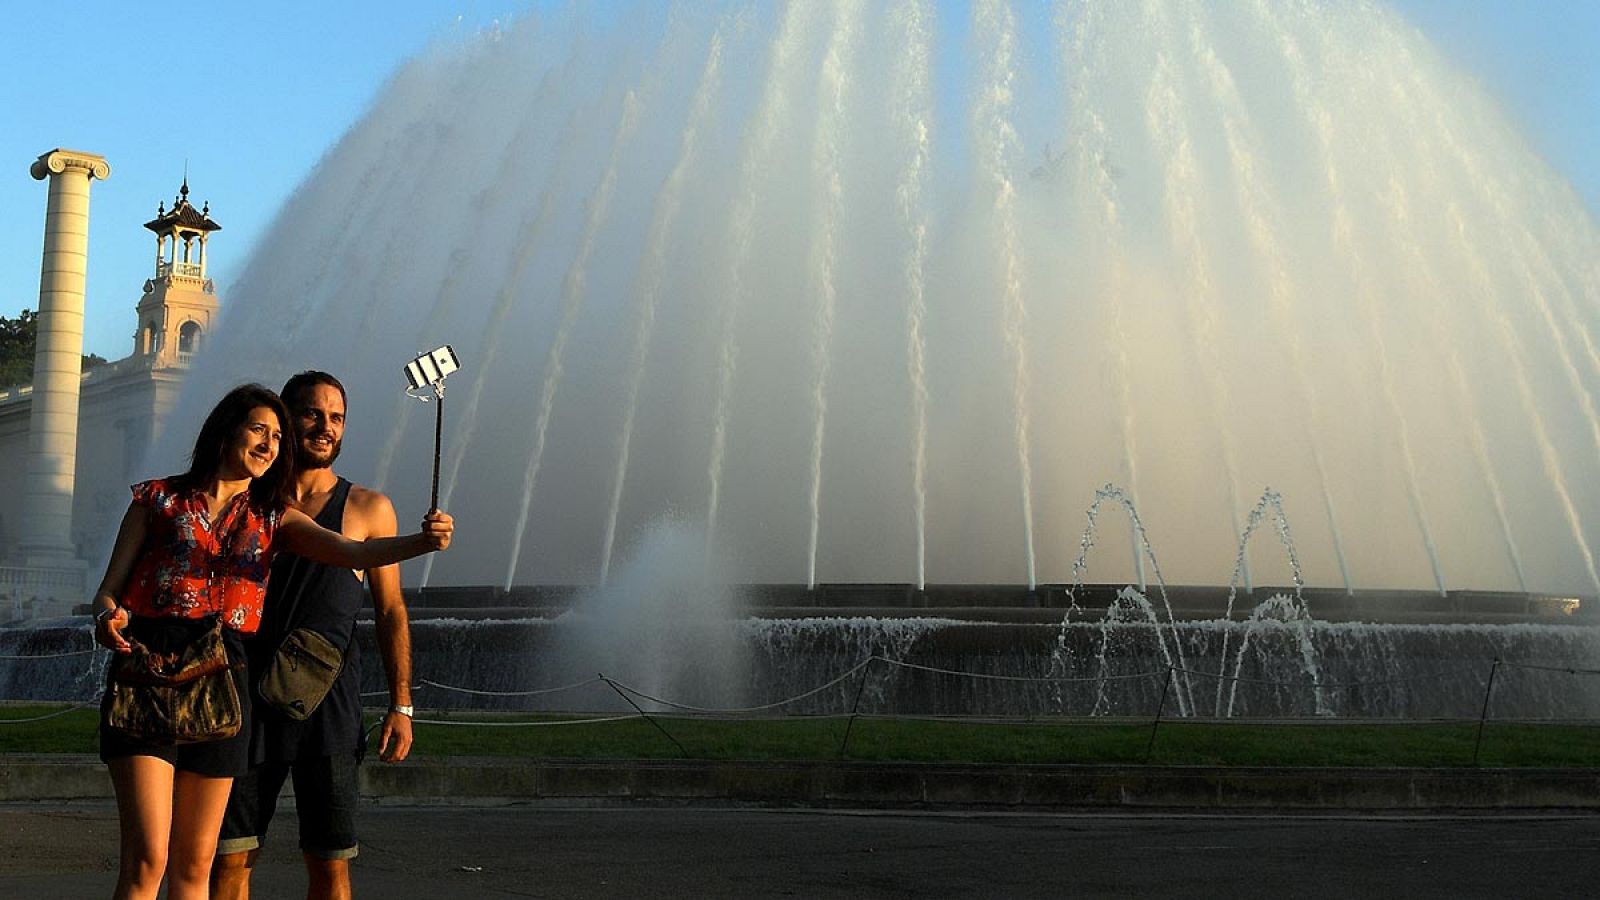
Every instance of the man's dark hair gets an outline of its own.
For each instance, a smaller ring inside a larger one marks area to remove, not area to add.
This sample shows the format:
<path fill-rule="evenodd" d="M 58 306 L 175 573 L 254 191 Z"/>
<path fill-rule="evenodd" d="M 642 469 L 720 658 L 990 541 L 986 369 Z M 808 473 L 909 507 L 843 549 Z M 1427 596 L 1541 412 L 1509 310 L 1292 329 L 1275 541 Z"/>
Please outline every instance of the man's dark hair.
<path fill-rule="evenodd" d="M 278 418 L 280 431 L 283 435 L 277 456 L 267 472 L 251 481 L 249 491 L 252 504 L 262 510 L 281 508 L 285 502 L 294 460 L 293 441 L 288 439 L 289 417 L 287 409 L 279 396 L 260 384 L 245 384 L 233 389 L 220 400 L 207 416 L 195 441 L 188 470 L 175 478 L 175 482 L 184 489 L 202 489 L 219 471 L 223 451 L 254 409 L 268 407 Z"/>
<path fill-rule="evenodd" d="M 286 406 L 292 410 L 301 404 L 304 393 L 318 385 L 325 385 L 333 387 L 340 393 L 342 402 L 348 406 L 347 392 L 341 382 L 332 374 L 317 370 L 307 370 L 292 376 L 284 385 L 280 394 Z"/>

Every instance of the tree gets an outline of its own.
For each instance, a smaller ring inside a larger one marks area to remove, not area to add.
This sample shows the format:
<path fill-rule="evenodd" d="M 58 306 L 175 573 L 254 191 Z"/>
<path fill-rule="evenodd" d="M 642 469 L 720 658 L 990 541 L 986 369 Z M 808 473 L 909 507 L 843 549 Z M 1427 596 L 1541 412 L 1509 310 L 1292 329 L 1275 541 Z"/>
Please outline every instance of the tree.
<path fill-rule="evenodd" d="M 31 382 L 33 375 L 34 359 L 37 331 L 37 312 L 25 309 L 15 318 L 0 316 L 0 389 Z M 94 353 L 83 356 L 83 371 L 105 364 L 106 360 Z"/>

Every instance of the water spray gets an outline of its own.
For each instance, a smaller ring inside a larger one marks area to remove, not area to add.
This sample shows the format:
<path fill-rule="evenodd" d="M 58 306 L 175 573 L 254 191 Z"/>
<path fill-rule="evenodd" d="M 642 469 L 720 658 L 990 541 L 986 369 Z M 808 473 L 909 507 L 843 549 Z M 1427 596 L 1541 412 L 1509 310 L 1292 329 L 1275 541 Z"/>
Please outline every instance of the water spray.
<path fill-rule="evenodd" d="M 425 402 L 436 402 L 435 436 L 429 512 L 438 510 L 439 481 L 442 435 L 442 413 L 445 390 L 444 381 L 447 376 L 460 368 L 459 361 L 452 347 L 448 344 L 420 355 L 405 365 L 404 369 L 409 385 L 405 394 Z"/>

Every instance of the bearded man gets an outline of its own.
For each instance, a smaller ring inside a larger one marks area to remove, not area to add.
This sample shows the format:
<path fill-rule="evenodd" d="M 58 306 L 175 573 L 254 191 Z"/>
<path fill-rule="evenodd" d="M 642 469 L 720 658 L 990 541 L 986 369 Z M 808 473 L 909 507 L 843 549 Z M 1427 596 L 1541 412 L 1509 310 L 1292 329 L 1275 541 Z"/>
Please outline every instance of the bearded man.
<path fill-rule="evenodd" d="M 405 759 L 412 745 L 409 624 L 396 564 L 361 572 L 313 563 L 293 555 L 279 554 L 270 577 L 263 621 L 250 662 L 252 686 L 258 684 L 269 660 L 290 630 L 307 627 L 344 652 L 343 668 L 324 699 L 304 721 L 296 721 L 258 699 L 253 725 L 251 773 L 234 781 L 212 870 L 212 896 L 221 900 L 246 900 L 251 876 L 284 782 L 293 777 L 301 852 L 308 870 L 308 898 L 335 900 L 351 896 L 349 860 L 356 856 L 357 768 L 365 749 L 359 679 L 361 667 L 354 626 L 363 598 L 363 576 L 372 598 L 378 646 L 388 683 L 391 705 L 383 720 L 378 749 L 381 760 L 392 763 Z M 356 540 L 396 534 L 396 516 L 390 498 L 337 476 L 332 467 L 342 448 L 347 400 L 344 386 L 327 372 L 309 371 L 292 376 L 281 391 L 297 446 L 290 504 L 329 528 Z"/>

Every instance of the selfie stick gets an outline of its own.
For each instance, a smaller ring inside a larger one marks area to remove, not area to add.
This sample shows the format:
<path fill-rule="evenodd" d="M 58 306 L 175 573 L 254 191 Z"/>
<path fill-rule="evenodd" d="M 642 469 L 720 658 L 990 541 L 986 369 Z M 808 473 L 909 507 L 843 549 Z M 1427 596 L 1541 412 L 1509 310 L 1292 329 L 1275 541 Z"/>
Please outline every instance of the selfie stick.
<path fill-rule="evenodd" d="M 429 512 L 438 510 L 439 475 L 442 437 L 442 419 L 443 399 L 445 391 L 444 378 L 460 368 L 459 362 L 451 346 L 445 345 L 430 352 L 420 355 L 404 366 L 404 371 L 409 384 L 406 394 L 424 402 L 436 401 L 435 435 Z"/>

